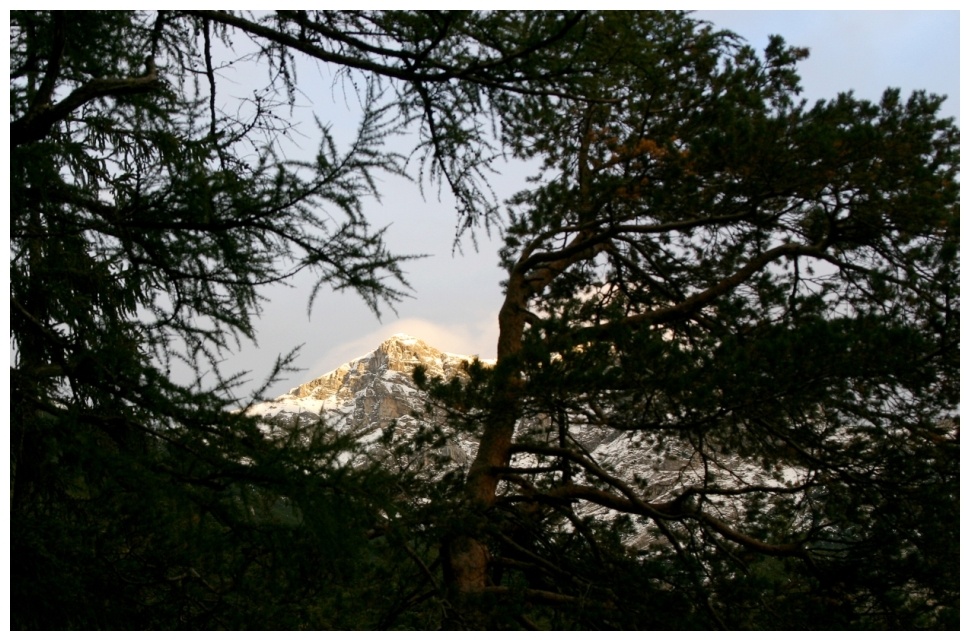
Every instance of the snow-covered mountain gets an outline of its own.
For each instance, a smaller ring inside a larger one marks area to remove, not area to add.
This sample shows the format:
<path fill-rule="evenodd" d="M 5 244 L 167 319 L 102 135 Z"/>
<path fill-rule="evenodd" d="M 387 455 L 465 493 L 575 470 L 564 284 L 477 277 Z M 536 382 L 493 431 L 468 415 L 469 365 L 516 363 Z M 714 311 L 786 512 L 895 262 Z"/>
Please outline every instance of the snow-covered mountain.
<path fill-rule="evenodd" d="M 411 378 L 416 365 L 424 365 L 429 376 L 466 376 L 465 367 L 474 358 L 443 352 L 414 337 L 398 333 L 381 343 L 375 350 L 299 386 L 273 400 L 252 406 L 249 413 L 265 417 L 273 429 L 285 429 L 287 425 L 323 420 L 329 428 L 355 437 L 369 458 L 375 457 L 402 466 L 418 465 L 434 474 L 467 466 L 477 451 L 477 441 L 471 436 L 453 433 L 442 420 L 439 424 L 447 439 L 432 446 L 418 446 L 408 457 L 392 453 L 384 437 L 391 431 L 396 445 L 414 439 L 421 426 L 434 426 L 439 419 L 426 405 L 427 398 Z M 589 453 L 598 465 L 638 490 L 647 501 L 662 501 L 672 498 L 671 491 L 701 485 L 705 477 L 724 487 L 751 484 L 797 484 L 805 472 L 791 469 L 775 470 L 769 476 L 763 469 L 732 458 L 722 459 L 720 469 L 707 468 L 696 453 L 688 449 L 657 451 L 654 440 L 647 434 L 603 428 L 586 424 L 581 416 L 570 418 L 570 436 Z M 518 429 L 529 432 L 530 441 L 543 440 L 545 432 L 552 446 L 559 437 L 549 427 L 549 422 L 537 417 Z M 598 514 L 609 519 L 612 511 L 589 503 L 579 510 L 582 515 Z M 725 498 L 720 507 L 721 516 L 729 519 L 739 506 Z M 538 463 L 530 457 L 519 455 L 512 465 L 526 469 Z M 634 537 L 627 542 L 634 545 L 645 543 Z"/>
<path fill-rule="evenodd" d="M 337 429 L 369 430 L 385 427 L 390 421 L 407 417 L 411 411 L 419 409 L 420 394 L 410 375 L 416 365 L 422 365 L 427 368 L 429 374 L 450 377 L 459 373 L 470 357 L 442 352 L 407 334 L 396 334 L 383 342 L 373 351 L 350 361 L 329 372 L 300 385 L 272 401 L 259 404 L 250 409 L 252 413 L 270 417 L 305 414 L 326 415 Z"/>
<path fill-rule="evenodd" d="M 315 421 L 322 418 L 330 428 L 353 435 L 362 444 L 374 444 L 392 425 L 397 443 L 415 434 L 420 424 L 434 424 L 435 416 L 425 407 L 426 396 L 413 381 L 412 372 L 416 366 L 422 365 L 430 376 L 454 377 L 464 375 L 464 367 L 473 357 L 443 352 L 412 336 L 405 334 L 395 334 L 380 344 L 375 350 L 294 388 L 273 400 L 251 406 L 249 413 L 265 417 L 275 424 L 285 426 L 296 421 Z M 474 454 L 475 442 L 455 436 L 441 449 L 452 461 L 464 465 Z"/>

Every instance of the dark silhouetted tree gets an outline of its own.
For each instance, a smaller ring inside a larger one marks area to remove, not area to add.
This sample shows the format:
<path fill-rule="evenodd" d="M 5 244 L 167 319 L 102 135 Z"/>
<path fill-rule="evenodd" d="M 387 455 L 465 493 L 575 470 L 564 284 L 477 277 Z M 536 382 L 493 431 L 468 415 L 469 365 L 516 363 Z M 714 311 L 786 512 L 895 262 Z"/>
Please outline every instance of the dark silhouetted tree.
<path fill-rule="evenodd" d="M 504 134 L 518 156 L 543 164 L 534 187 L 512 199 L 502 260 L 508 272 L 495 368 L 480 370 L 463 392 L 464 420 L 481 438 L 463 490 L 469 518 L 450 535 L 445 562 L 461 607 L 451 624 L 470 627 L 512 624 L 597 627 L 860 628 L 958 627 L 959 133 L 951 120 L 937 117 L 942 98 L 918 92 L 907 98 L 890 89 L 877 104 L 845 94 L 810 106 L 798 98 L 797 62 L 807 54 L 774 37 L 761 56 L 733 36 L 675 13 L 601 14 L 587 24 L 587 51 L 600 60 L 602 73 L 572 90 L 587 100 L 524 96 L 509 105 L 517 120 Z M 624 469 L 605 469 L 604 454 L 624 456 Z M 456 397 L 453 385 L 436 389 L 440 398 Z M 501 619 L 513 607 L 525 618 Z"/>
<path fill-rule="evenodd" d="M 421 176 L 451 189 L 463 228 L 495 216 L 496 207 L 485 179 L 498 152 L 491 125 L 501 125 L 495 102 L 503 93 L 554 92 L 560 74 L 584 72 L 553 57 L 542 63 L 543 51 L 572 35 L 583 14 L 355 12 L 15 12 L 11 14 L 10 231 L 11 365 L 11 609 L 14 628 L 369 627 L 386 619 L 358 607 L 352 616 L 341 604 L 355 601 L 347 582 L 366 592 L 380 574 L 368 569 L 367 531 L 393 491 L 377 470 L 351 472 L 337 463 L 336 452 L 353 447 L 309 426 L 285 439 L 270 439 L 239 407 L 238 376 L 219 370 L 224 355 L 241 341 L 255 339 L 252 321 L 260 306 L 260 288 L 309 269 L 320 287 L 355 290 L 375 310 L 403 295 L 402 256 L 391 253 L 363 215 L 363 202 L 379 196 L 375 180 L 382 174 Z M 319 125 L 317 151 L 296 159 L 279 142 L 294 133 L 297 58 L 325 63 L 362 108 L 355 137 L 340 147 L 328 126 Z M 388 140 L 406 132 L 417 142 L 409 159 L 390 150 Z M 223 88 L 241 76 L 257 90 L 240 100 Z M 197 376 L 189 385 L 175 381 L 170 370 L 187 365 Z"/>

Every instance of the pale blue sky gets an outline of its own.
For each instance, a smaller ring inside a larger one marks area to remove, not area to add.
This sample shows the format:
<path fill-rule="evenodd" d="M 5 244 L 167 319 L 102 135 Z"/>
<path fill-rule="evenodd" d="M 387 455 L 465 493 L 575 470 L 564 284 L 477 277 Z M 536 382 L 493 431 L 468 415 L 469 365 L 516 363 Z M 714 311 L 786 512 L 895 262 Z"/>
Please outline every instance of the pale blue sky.
<path fill-rule="evenodd" d="M 290 289 L 276 288 L 265 291 L 269 299 L 258 322 L 259 346 L 244 345 L 239 354 L 225 361 L 226 370 L 251 370 L 254 382 L 261 380 L 277 355 L 303 343 L 297 366 L 305 370 L 270 388 L 273 396 L 369 351 L 395 332 L 408 332 L 446 351 L 494 358 L 497 335 L 496 315 L 501 301 L 500 281 L 505 277 L 497 265 L 498 239 L 479 238 L 479 251 L 466 241 L 463 255 L 451 254 L 456 220 L 449 196 L 444 194 L 440 203 L 432 190 L 424 200 L 415 185 L 388 179 L 382 185 L 384 197 L 367 210 L 375 226 L 391 225 L 388 240 L 391 250 L 403 254 L 433 254 L 406 267 L 414 296 L 378 320 L 354 294 L 321 291 L 309 318 L 306 311 L 311 282 L 307 279 L 295 279 Z M 800 67 L 805 95 L 810 101 L 834 97 L 837 92 L 853 89 L 857 96 L 877 100 L 887 86 L 900 87 L 906 95 L 917 88 L 950 96 L 945 106 L 946 115 L 959 116 L 959 12 L 818 12 L 702 11 L 697 15 L 743 36 L 761 50 L 770 34 L 780 34 L 791 44 L 810 48 L 811 57 Z M 322 72 L 302 74 L 301 87 L 307 100 L 316 103 L 316 112 L 324 122 L 340 122 L 333 86 Z M 508 170 L 496 182 L 497 191 L 506 197 L 525 184 L 522 170 Z"/>

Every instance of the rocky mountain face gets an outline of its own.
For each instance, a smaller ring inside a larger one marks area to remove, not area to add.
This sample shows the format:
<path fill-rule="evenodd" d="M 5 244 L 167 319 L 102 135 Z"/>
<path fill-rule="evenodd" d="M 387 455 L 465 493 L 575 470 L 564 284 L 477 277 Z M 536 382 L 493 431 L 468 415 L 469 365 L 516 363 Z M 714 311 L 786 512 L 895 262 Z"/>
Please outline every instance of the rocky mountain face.
<path fill-rule="evenodd" d="M 393 428 L 395 440 L 399 442 L 417 433 L 419 424 L 435 423 L 434 413 L 426 408 L 426 395 L 419 390 L 412 377 L 413 368 L 421 364 L 430 376 L 463 376 L 465 364 L 471 361 L 472 357 L 443 352 L 414 337 L 404 334 L 396 334 L 383 342 L 373 351 L 340 366 L 336 369 L 300 385 L 271 401 L 254 405 L 248 412 L 270 419 L 275 426 L 286 426 L 298 421 L 316 421 L 322 418 L 330 428 L 353 435 L 359 441 L 372 449 L 379 448 L 378 442 L 387 430 Z M 424 455 L 442 455 L 459 465 L 465 465 L 474 454 L 475 442 L 454 435 L 443 447 Z"/>
<path fill-rule="evenodd" d="M 419 466 L 434 475 L 451 469 L 467 467 L 477 451 L 477 441 L 467 435 L 453 433 L 426 405 L 427 398 L 412 379 L 414 366 L 424 365 L 429 376 L 465 376 L 465 367 L 472 357 L 443 352 L 414 337 L 398 333 L 386 340 L 373 351 L 303 384 L 271 401 L 255 405 L 248 411 L 266 418 L 271 429 L 284 429 L 297 423 L 315 423 L 323 419 L 328 428 L 350 435 L 360 443 L 366 456 L 400 466 Z M 647 500 L 664 501 L 675 488 L 702 483 L 703 475 L 721 474 L 706 468 L 693 451 L 667 450 L 662 454 L 655 450 L 652 437 L 638 432 L 626 432 L 589 425 L 577 416 L 570 424 L 570 436 L 593 456 L 599 465 L 632 486 L 638 486 Z M 800 474 L 793 470 L 785 470 L 769 479 L 762 469 L 735 460 L 721 461 L 728 463 L 722 470 L 728 485 L 776 482 L 797 482 Z M 401 443 L 415 438 L 421 426 L 434 426 L 438 420 L 447 438 L 433 445 L 416 447 L 411 455 L 404 457 L 391 451 L 386 438 L 390 430 L 394 442 Z M 550 445 L 555 445 L 558 438 L 547 422 L 538 417 L 519 427 L 533 440 L 548 438 Z M 611 510 L 587 503 L 578 513 L 582 515 L 598 514 L 609 519 Z M 520 456 L 512 466 L 527 468 L 536 464 L 530 456 Z M 727 500 L 721 508 L 728 512 L 738 509 Z M 645 543 L 635 537 L 627 542 L 636 545 Z"/>
<path fill-rule="evenodd" d="M 406 438 L 416 432 L 420 423 L 434 423 L 435 417 L 425 406 L 426 397 L 418 388 L 411 375 L 416 365 L 424 365 L 429 376 L 464 376 L 464 367 L 473 357 L 443 352 L 412 336 L 397 334 L 384 341 L 375 350 L 305 383 L 271 401 L 255 405 L 249 411 L 284 426 L 299 421 L 316 421 L 322 418 L 333 429 L 351 434 L 362 443 L 376 443 L 384 431 L 393 426 L 396 439 Z M 573 438 L 612 468 L 643 473 L 645 449 L 642 438 L 617 431 L 593 427 L 574 421 Z M 477 441 L 455 435 L 444 448 L 453 462 L 471 461 L 477 447 Z M 539 418 L 526 427 L 534 438 L 544 430 L 543 421 Z M 663 470 L 650 468 L 653 474 Z M 550 433 L 550 445 L 554 436 Z"/>

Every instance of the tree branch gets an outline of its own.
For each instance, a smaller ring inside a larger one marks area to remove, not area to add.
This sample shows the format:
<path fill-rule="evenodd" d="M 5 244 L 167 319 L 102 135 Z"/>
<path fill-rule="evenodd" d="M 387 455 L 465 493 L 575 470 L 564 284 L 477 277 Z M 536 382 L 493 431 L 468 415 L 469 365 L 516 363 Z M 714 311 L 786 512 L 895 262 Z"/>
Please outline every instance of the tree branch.
<path fill-rule="evenodd" d="M 146 61 L 146 74 L 140 77 L 128 78 L 101 78 L 93 80 L 77 88 L 63 100 L 52 106 L 46 103 L 40 105 L 24 116 L 10 124 L 11 145 L 14 147 L 38 141 L 46 137 L 56 123 L 68 117 L 69 114 L 85 104 L 99 98 L 125 96 L 152 92 L 161 88 L 154 59 L 148 57 Z"/>
<path fill-rule="evenodd" d="M 496 64 L 482 65 L 473 64 L 462 68 L 452 67 L 438 62 L 439 72 L 420 72 L 412 68 L 380 64 L 364 58 L 349 56 L 329 51 L 303 40 L 223 11 L 189 11 L 188 14 L 235 27 L 245 32 L 307 55 L 324 62 L 328 62 L 411 83 L 429 82 L 438 83 L 459 79 L 471 81 L 478 85 L 522 95 L 541 96 L 554 96 L 570 99 L 582 99 L 582 97 L 550 90 L 530 89 L 524 80 L 509 81 L 478 73 Z M 405 54 L 388 50 L 381 54 L 405 60 Z"/>

